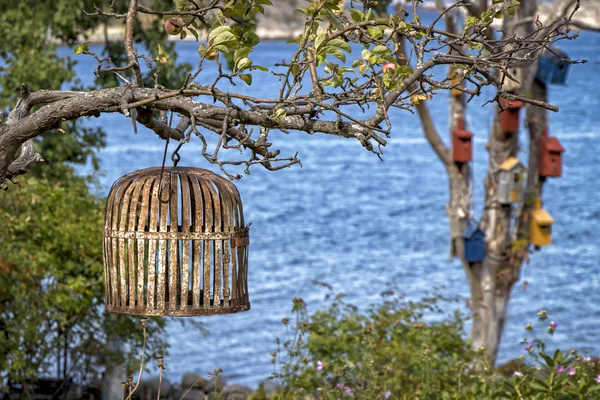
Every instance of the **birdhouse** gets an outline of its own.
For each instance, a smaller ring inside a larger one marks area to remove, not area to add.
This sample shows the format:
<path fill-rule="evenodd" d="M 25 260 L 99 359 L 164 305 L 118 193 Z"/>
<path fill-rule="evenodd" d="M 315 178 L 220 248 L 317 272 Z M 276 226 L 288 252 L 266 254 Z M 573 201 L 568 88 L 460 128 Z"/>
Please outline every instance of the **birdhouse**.
<path fill-rule="evenodd" d="M 539 149 L 538 162 L 539 176 L 544 178 L 549 177 L 562 177 L 562 154 L 565 150 L 558 139 L 556 137 L 542 136 L 539 140 Z"/>
<path fill-rule="evenodd" d="M 451 85 L 458 85 L 461 83 L 461 79 L 459 75 L 455 72 L 452 76 L 450 81 Z M 452 96 L 459 96 L 463 94 L 463 92 L 457 88 L 453 88 L 450 90 Z"/>
<path fill-rule="evenodd" d="M 525 166 L 515 157 L 508 157 L 499 167 L 496 173 L 497 186 L 496 197 L 500 204 L 509 204 L 520 201 L 524 179 Z"/>
<path fill-rule="evenodd" d="M 502 87 L 506 92 L 513 93 L 517 93 L 521 89 L 522 75 L 522 69 L 515 67 L 511 67 L 507 69 L 511 77 L 508 76 L 508 74 L 503 74 L 502 79 Z"/>
<path fill-rule="evenodd" d="M 519 118 L 520 110 L 523 106 L 523 102 L 519 101 L 502 98 L 501 101 L 502 108 L 504 109 L 500 114 L 500 119 L 501 127 L 504 132 L 518 132 L 519 128 Z"/>
<path fill-rule="evenodd" d="M 530 231 L 530 242 L 536 246 L 543 246 L 551 244 L 551 228 L 554 221 L 550 214 L 545 210 L 540 209 L 536 209 L 531 212 Z"/>
<path fill-rule="evenodd" d="M 463 232 L 462 237 L 464 241 L 464 257 L 467 262 L 480 262 L 484 260 L 485 256 L 485 244 L 484 240 L 485 236 L 484 232 L 480 229 L 478 223 L 473 220 L 469 220 L 465 231 Z"/>
<path fill-rule="evenodd" d="M 570 64 L 567 62 L 568 56 L 565 52 L 557 48 L 551 48 L 542 55 L 538 61 L 538 67 L 535 79 L 547 85 L 550 84 L 565 84 Z"/>
<path fill-rule="evenodd" d="M 142 169 L 121 177 L 112 187 L 107 200 L 104 234 L 104 265 L 106 310 L 117 313 L 160 316 L 190 316 L 235 313 L 250 309 L 248 290 L 248 229 L 244 224 L 242 204 L 237 188 L 229 181 L 207 170 L 185 167 Z"/>
<path fill-rule="evenodd" d="M 473 134 L 467 130 L 460 128 L 458 128 L 453 131 L 452 138 L 452 149 L 453 161 L 456 162 L 466 163 L 472 160 L 472 142 Z"/>

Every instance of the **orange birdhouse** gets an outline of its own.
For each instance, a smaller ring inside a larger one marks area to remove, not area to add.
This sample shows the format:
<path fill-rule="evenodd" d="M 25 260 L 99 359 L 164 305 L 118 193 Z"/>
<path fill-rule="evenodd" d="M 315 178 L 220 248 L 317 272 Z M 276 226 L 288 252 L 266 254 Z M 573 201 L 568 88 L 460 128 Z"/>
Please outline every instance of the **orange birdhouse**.
<path fill-rule="evenodd" d="M 519 101 L 506 99 L 502 98 L 501 101 L 502 108 L 505 110 L 500 113 L 500 121 L 502 130 L 506 132 L 517 132 L 519 129 L 519 118 L 520 110 L 523 106 L 523 102 Z"/>
<path fill-rule="evenodd" d="M 470 131 L 458 128 L 453 131 L 452 138 L 452 149 L 453 161 L 456 162 L 466 163 L 472 160 L 472 141 L 473 135 Z"/>
<path fill-rule="evenodd" d="M 544 178 L 549 177 L 562 177 L 562 154 L 565 150 L 558 139 L 556 137 L 542 136 L 539 140 L 539 151 L 538 160 L 539 176 Z"/>

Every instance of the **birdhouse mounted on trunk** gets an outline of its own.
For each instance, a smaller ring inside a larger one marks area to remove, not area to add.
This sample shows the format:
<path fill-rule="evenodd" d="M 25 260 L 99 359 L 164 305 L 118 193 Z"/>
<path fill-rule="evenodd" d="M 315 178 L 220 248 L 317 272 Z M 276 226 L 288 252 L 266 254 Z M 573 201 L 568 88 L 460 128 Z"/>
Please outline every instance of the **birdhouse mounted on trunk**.
<path fill-rule="evenodd" d="M 499 167 L 496 173 L 496 180 L 497 184 L 496 189 L 496 197 L 499 203 L 506 205 L 520 201 L 526 168 L 516 157 L 508 157 Z"/>
<path fill-rule="evenodd" d="M 536 246 L 545 246 L 551 244 L 552 240 L 551 235 L 551 230 L 554 220 L 549 213 L 545 210 L 540 209 L 532 210 L 530 225 L 530 242 Z"/>
<path fill-rule="evenodd" d="M 236 187 L 229 181 L 207 170 L 183 167 L 166 167 L 163 172 L 160 168 L 150 168 L 133 172 L 119 179 L 112 187 L 107 200 L 104 234 L 104 264 L 106 311 L 136 315 L 187 316 L 225 314 L 245 311 L 250 308 L 248 289 L 248 229 L 245 225 L 241 200 Z"/>
<path fill-rule="evenodd" d="M 539 143 L 538 166 L 539 172 L 539 176 L 544 178 L 553 177 L 562 177 L 562 154 L 565 150 L 559 140 L 555 137 L 551 137 L 547 136 L 547 128 L 546 126 L 545 135 L 539 138 Z"/>
<path fill-rule="evenodd" d="M 519 118 L 520 110 L 523 106 L 523 102 L 515 100 L 511 100 L 503 98 L 500 100 L 503 110 L 500 114 L 500 121 L 501 127 L 504 132 L 518 132 L 519 130 L 520 121 Z"/>
<path fill-rule="evenodd" d="M 511 77 L 507 74 L 503 74 L 502 79 L 502 88 L 507 92 L 517 94 L 521 88 L 522 76 L 522 69 L 515 67 L 511 67 L 507 69 Z"/>
<path fill-rule="evenodd" d="M 464 257 L 467 262 L 482 262 L 485 258 L 485 233 L 479 228 L 479 224 L 473 220 L 469 220 L 466 229 L 463 233 L 462 236 L 464 243 Z"/>
<path fill-rule="evenodd" d="M 570 64 L 565 60 L 568 60 L 568 55 L 563 51 L 558 48 L 551 48 L 545 51 L 538 61 L 538 67 L 535 79 L 547 85 L 550 84 L 565 84 Z"/>
<path fill-rule="evenodd" d="M 461 79 L 458 73 L 454 72 L 454 73 L 451 77 L 450 84 L 453 85 L 457 85 L 461 83 Z M 452 88 L 450 91 L 452 96 L 459 96 L 463 94 L 463 92 L 457 88 Z"/>
<path fill-rule="evenodd" d="M 454 162 L 465 163 L 471 161 L 473 156 L 473 143 L 472 145 L 473 134 L 469 131 L 464 129 L 464 121 L 460 119 L 456 122 L 456 127 L 452 134 L 452 154 Z"/>

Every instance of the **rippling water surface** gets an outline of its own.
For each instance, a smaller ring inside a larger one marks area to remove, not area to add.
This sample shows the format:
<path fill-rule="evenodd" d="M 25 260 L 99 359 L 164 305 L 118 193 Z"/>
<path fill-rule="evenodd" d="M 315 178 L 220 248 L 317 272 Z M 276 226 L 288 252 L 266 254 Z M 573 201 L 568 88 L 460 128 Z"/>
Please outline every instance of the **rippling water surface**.
<path fill-rule="evenodd" d="M 393 137 L 385 149 L 383 163 L 352 140 L 317 135 L 272 133 L 270 139 L 283 154 L 292 155 L 298 150 L 303 166 L 272 173 L 256 168 L 236 184 L 243 198 L 246 220 L 252 222 L 249 283 L 252 310 L 244 314 L 201 318 L 211 335 L 206 337 L 189 325 L 183 329 L 177 321 L 170 322 L 168 333 L 172 348 L 167 362 L 170 377 L 175 379 L 190 370 L 203 374 L 221 366 L 227 379 L 254 386 L 272 371 L 269 353 L 275 349 L 274 338 L 284 334 L 280 320 L 289 314 L 292 297 L 304 297 L 312 311 L 321 305 L 324 291 L 310 283 L 313 278 L 333 284 L 335 290 L 347 293 L 351 302 L 365 304 L 376 302 L 388 283 L 394 280 L 407 295 L 416 299 L 433 286 L 446 285 L 445 294 L 469 295 L 464 273 L 459 263 L 448 259 L 448 227 L 444 207 L 448 197 L 445 171 L 424 139 L 418 119 L 407 112 L 394 111 L 390 116 L 394 126 Z M 545 187 L 545 205 L 555 219 L 552 245 L 535 254 L 521 277 L 530 284 L 528 290 L 515 289 L 500 355 L 502 361 L 519 355 L 524 324 L 532 320 L 538 307 L 546 307 L 559 325 L 554 342 L 564 348 L 577 347 L 600 353 L 600 265 L 600 203 L 599 199 L 600 127 L 600 81 L 600 35 L 583 33 L 579 39 L 562 45 L 572 58 L 588 58 L 588 64 L 572 67 L 567 86 L 551 86 L 550 100 L 562 110 L 550 116 L 550 134 L 558 136 L 567 150 L 564 156 L 564 178 L 551 180 Z M 134 136 L 129 120 L 119 115 L 106 115 L 89 123 L 103 126 L 108 133 L 108 147 L 99 153 L 105 174 L 101 181 L 104 195 L 119 176 L 138 169 L 160 164 L 165 143 L 147 129 Z M 476 135 L 474 158 L 477 210 L 481 210 L 482 181 L 488 164 L 484 145 L 491 120 L 490 107 L 481 108 L 481 99 L 470 106 L 471 127 Z M 284 42 L 261 43 L 253 58 L 259 64 L 274 65 L 290 50 Z M 272 97 L 278 82 L 267 74 L 256 74 L 251 89 L 241 84 L 236 90 L 262 97 Z M 441 95 L 429 103 L 440 132 L 447 132 L 447 97 Z M 181 164 L 212 168 L 200 156 L 198 139 L 183 147 Z M 195 43 L 178 44 L 180 59 L 194 63 L 197 56 Z M 84 60 L 76 67 L 83 81 L 92 81 L 93 66 Z M 215 72 L 208 71 L 206 83 Z"/>

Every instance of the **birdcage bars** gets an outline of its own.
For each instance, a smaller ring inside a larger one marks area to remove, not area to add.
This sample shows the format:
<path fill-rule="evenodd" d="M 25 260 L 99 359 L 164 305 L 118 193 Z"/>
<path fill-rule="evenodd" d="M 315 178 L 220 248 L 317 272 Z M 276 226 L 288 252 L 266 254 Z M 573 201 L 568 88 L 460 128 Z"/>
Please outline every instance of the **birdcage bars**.
<path fill-rule="evenodd" d="M 248 292 L 248 228 L 244 224 L 242 204 L 237 188 L 229 181 L 207 170 L 185 167 L 158 167 L 136 171 L 120 178 L 112 187 L 107 200 L 104 236 L 104 264 L 106 309 L 111 312 L 141 315 L 188 316 L 223 314 L 245 311 L 250 308 Z"/>

